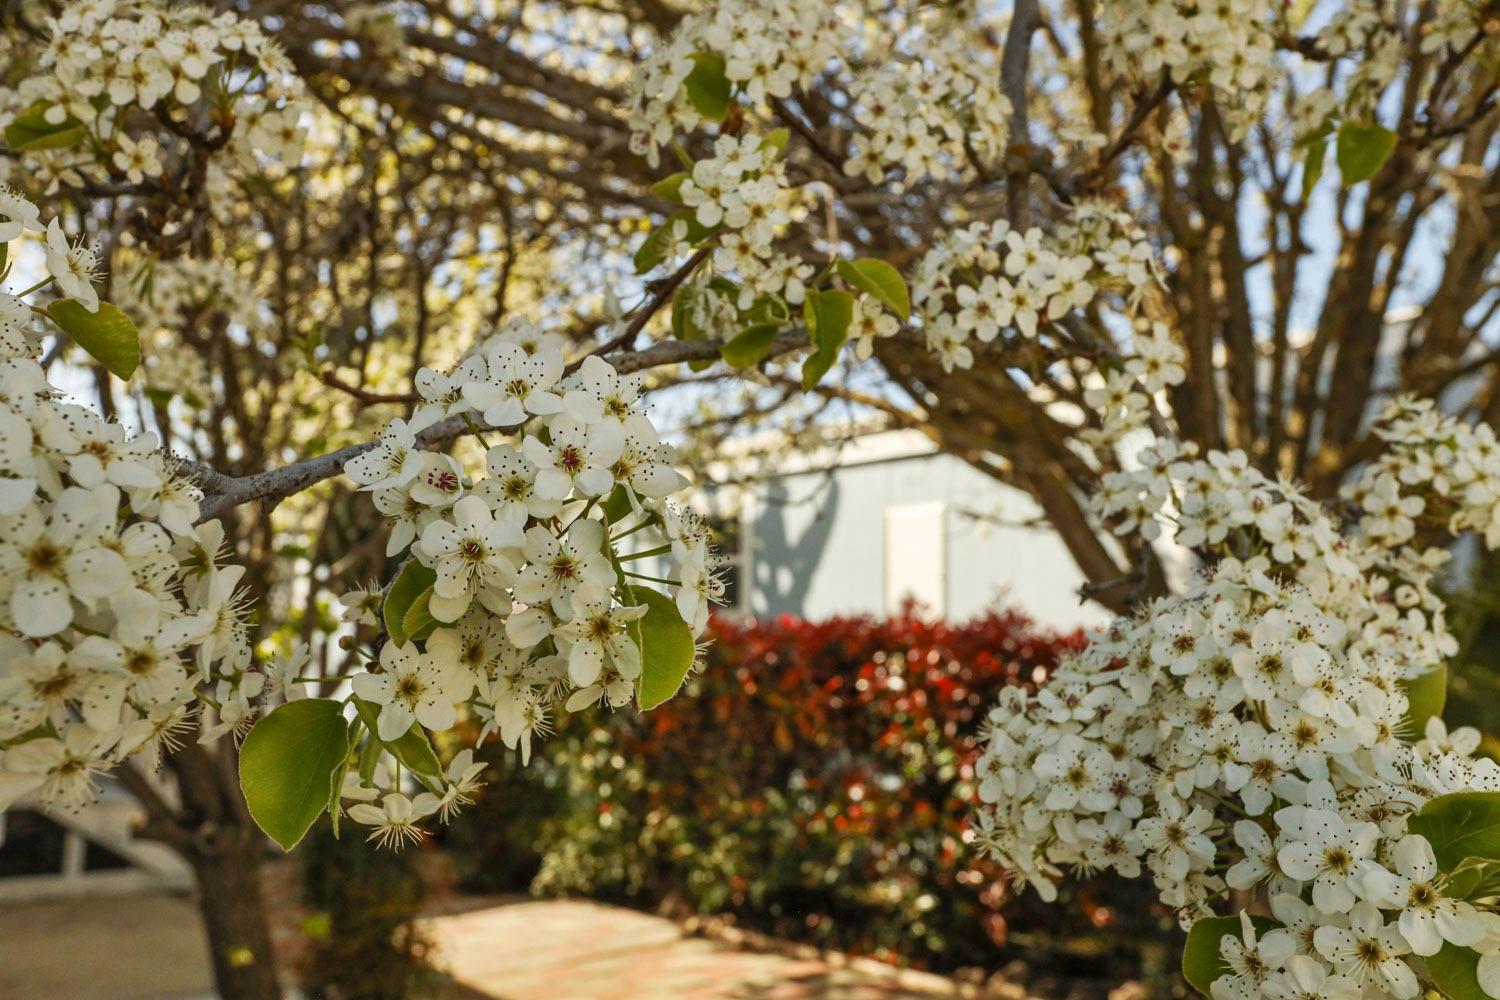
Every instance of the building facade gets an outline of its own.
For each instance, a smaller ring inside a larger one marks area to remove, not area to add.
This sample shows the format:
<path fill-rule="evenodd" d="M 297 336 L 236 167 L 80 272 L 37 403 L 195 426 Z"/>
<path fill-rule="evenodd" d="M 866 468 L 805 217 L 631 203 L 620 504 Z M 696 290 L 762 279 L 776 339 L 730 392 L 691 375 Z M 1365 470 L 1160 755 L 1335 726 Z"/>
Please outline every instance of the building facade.
<path fill-rule="evenodd" d="M 705 507 L 713 512 L 722 551 L 731 564 L 726 574 L 726 610 L 757 616 L 788 614 L 815 620 L 841 614 L 889 614 L 911 598 L 934 616 L 960 621 L 992 607 L 1012 605 L 1045 626 L 1065 629 L 1102 624 L 1110 617 L 1100 605 L 1078 599 L 1083 576 L 1030 497 L 977 471 L 958 458 L 939 452 L 920 432 L 900 430 L 855 436 L 839 445 L 785 459 L 726 462 L 715 478 L 735 480 L 735 485 L 704 488 Z"/>

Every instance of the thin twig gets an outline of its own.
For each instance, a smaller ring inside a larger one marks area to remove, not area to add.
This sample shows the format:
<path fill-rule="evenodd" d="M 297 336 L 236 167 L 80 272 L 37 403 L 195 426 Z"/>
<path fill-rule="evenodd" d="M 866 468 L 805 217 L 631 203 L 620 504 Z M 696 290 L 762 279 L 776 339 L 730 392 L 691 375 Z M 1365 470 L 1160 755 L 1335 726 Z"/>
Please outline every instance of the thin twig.
<path fill-rule="evenodd" d="M 710 245 L 700 248 L 681 266 L 669 276 L 659 282 L 650 300 L 637 309 L 630 321 L 621 333 L 568 365 L 564 371 L 564 376 L 579 369 L 587 357 L 601 355 L 624 348 L 628 348 L 649 321 L 674 294 L 678 288 L 686 279 L 708 256 L 715 248 Z"/>
<path fill-rule="evenodd" d="M 376 393 L 351 384 L 341 379 L 332 371 L 324 371 L 319 378 L 325 385 L 343 392 L 353 397 L 363 406 L 397 403 L 408 404 L 419 402 L 420 398 L 416 393 Z"/>

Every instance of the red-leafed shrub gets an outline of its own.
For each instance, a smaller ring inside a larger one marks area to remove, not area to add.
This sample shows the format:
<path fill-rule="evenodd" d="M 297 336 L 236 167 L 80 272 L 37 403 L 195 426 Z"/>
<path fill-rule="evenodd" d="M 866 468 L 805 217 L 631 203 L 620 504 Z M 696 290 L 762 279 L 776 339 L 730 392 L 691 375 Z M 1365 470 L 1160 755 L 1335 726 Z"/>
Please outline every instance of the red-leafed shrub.
<path fill-rule="evenodd" d="M 996 612 L 962 624 L 935 623 L 910 612 L 885 620 L 851 616 L 814 624 L 786 617 L 758 623 L 716 620 L 706 666 L 677 698 L 650 713 L 618 712 L 568 726 L 541 751 L 547 760 L 530 779 L 551 785 L 557 812 L 541 826 L 536 891 L 590 895 L 652 905 L 668 899 L 775 936 L 936 968 L 1001 965 L 1019 953 L 1040 959 L 1032 943 L 1094 938 L 1096 952 L 1112 954 L 1107 938 L 1129 921 L 1135 934 L 1157 926 L 1142 893 L 1100 882 L 1072 889 L 1074 905 L 1048 907 L 1009 895 L 997 867 L 976 857 L 966 840 L 974 782 L 975 735 L 1001 687 L 1039 681 L 1062 650 L 1083 640 L 1040 631 L 1018 612 Z M 491 796 L 475 823 L 505 824 L 506 795 Z"/>

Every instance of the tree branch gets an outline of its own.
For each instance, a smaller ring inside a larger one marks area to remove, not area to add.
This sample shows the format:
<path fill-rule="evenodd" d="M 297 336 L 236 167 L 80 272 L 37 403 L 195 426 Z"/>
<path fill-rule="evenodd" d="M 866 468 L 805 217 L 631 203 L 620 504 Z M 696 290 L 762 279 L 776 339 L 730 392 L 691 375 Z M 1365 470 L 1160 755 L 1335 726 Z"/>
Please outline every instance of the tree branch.
<path fill-rule="evenodd" d="M 375 448 L 376 440 L 358 443 L 298 463 L 241 477 L 230 477 L 193 460 L 178 459 L 180 468 L 206 492 L 200 507 L 199 522 L 216 518 L 234 507 L 257 500 L 269 511 L 280 501 L 340 473 L 348 461 Z M 718 358 L 721 344 L 713 340 L 663 341 L 643 350 L 606 358 L 622 374 L 690 361 Z M 471 426 L 467 414 L 456 414 L 427 427 L 416 435 L 418 446 L 427 447 L 446 443 L 474 431 L 495 430 L 481 422 Z M 790 330 L 779 334 L 772 343 L 769 356 L 786 354 L 808 346 L 808 336 L 803 330 Z"/>

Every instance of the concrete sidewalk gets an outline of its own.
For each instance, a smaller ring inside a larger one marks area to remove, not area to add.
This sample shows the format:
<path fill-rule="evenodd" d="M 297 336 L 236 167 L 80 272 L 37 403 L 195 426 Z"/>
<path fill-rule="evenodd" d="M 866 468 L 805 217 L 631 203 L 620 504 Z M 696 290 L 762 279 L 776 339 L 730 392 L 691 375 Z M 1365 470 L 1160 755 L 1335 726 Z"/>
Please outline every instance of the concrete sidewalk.
<path fill-rule="evenodd" d="M 36 1000 L 184 1000 L 213 995 L 207 943 L 194 901 L 188 896 L 147 894 L 58 899 L 0 905 L 0 997 Z"/>

